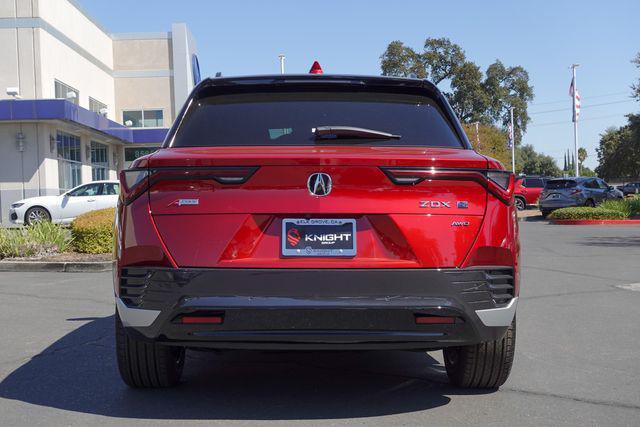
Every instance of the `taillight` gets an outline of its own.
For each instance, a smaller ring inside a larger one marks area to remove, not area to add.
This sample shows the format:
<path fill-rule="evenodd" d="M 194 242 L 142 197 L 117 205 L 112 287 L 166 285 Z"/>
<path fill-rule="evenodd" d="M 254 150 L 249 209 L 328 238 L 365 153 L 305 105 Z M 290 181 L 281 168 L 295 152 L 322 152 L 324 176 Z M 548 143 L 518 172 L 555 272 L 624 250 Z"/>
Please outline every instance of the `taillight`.
<path fill-rule="evenodd" d="M 470 181 L 478 183 L 503 202 L 508 204 L 511 202 L 515 186 L 514 174 L 508 171 L 491 169 L 449 169 L 427 168 L 382 168 L 382 170 L 394 184 L 401 185 L 415 185 L 425 180 L 447 180 Z"/>
<path fill-rule="evenodd" d="M 507 190 L 509 188 L 510 182 L 513 178 L 513 174 L 507 171 L 501 170 L 487 170 L 486 174 L 488 178 L 496 184 L 500 186 L 503 190 Z"/>
<path fill-rule="evenodd" d="M 124 170 L 120 172 L 121 195 L 124 204 L 129 204 L 132 202 L 148 189 L 148 176 L 149 174 L 147 169 L 132 169 L 130 170 Z"/>
<path fill-rule="evenodd" d="M 137 169 L 125 170 L 120 173 L 120 180 L 122 188 L 122 197 L 125 204 L 129 204 L 132 202 L 156 183 L 160 181 L 175 180 L 212 180 L 224 185 L 243 184 L 257 171 L 258 167 L 207 167 L 199 168 L 177 167 L 170 167 L 150 169 Z"/>
<path fill-rule="evenodd" d="M 243 184 L 257 171 L 258 167 L 227 167 L 177 168 L 168 167 L 164 168 L 152 169 L 149 180 L 151 186 L 157 182 L 168 180 L 212 180 L 222 184 L 230 185 L 233 184 Z"/>

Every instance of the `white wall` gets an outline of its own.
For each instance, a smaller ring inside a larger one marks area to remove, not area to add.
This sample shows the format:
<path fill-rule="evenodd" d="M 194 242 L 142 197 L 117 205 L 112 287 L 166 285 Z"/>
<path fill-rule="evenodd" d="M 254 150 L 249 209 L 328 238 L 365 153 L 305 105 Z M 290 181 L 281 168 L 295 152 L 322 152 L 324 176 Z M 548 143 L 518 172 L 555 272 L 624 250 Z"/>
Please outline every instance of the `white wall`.
<path fill-rule="evenodd" d="M 67 0 L 38 0 L 37 15 L 45 20 L 59 31 L 64 34 L 84 49 L 88 51 L 99 60 L 112 69 L 113 67 L 113 50 L 111 37 L 107 34 L 71 3 Z"/>
<path fill-rule="evenodd" d="M 108 117 L 115 121 L 119 121 L 115 114 L 115 98 L 114 79 L 110 74 L 104 71 L 47 32 L 41 29 L 37 29 L 40 49 L 40 71 L 42 98 L 55 98 L 54 80 L 56 79 L 73 87 L 80 92 L 79 105 L 85 108 L 89 109 L 89 97 L 92 97 L 108 106 Z"/>
<path fill-rule="evenodd" d="M 46 194 L 40 160 L 43 154 L 44 139 L 49 136 L 42 124 L 26 124 L 0 123 L 0 218 L 4 224 L 8 221 L 8 211 L 11 203 L 24 197 L 32 197 Z M 24 135 L 22 152 L 18 149 L 17 136 L 20 132 Z"/>

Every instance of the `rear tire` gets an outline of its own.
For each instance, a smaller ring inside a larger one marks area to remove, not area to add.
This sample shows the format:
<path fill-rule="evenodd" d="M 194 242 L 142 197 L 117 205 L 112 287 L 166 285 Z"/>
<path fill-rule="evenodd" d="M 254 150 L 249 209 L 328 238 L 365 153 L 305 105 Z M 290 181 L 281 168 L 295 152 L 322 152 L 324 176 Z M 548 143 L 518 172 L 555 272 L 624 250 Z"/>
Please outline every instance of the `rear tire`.
<path fill-rule="evenodd" d="M 589 199 L 585 202 L 585 206 L 588 207 L 595 207 L 596 205 L 594 201 L 595 200 Z"/>
<path fill-rule="evenodd" d="M 551 211 L 542 210 L 541 212 L 542 216 L 542 217 L 546 219 L 551 212 Z"/>
<path fill-rule="evenodd" d="M 513 364 L 516 336 L 516 319 L 514 318 L 503 338 L 495 341 L 486 342 L 475 345 L 459 347 L 444 348 L 444 357 L 447 374 L 451 382 L 458 387 L 467 388 L 495 389 L 504 384 L 510 373 Z"/>
<path fill-rule="evenodd" d="M 520 197 L 516 197 L 515 200 L 515 204 L 518 211 L 524 211 L 526 208 L 526 200 Z"/>
<path fill-rule="evenodd" d="M 178 384 L 184 367 L 185 349 L 181 347 L 167 346 L 150 342 L 143 341 L 133 338 L 127 334 L 123 326 L 118 313 L 116 311 L 115 321 L 116 349 L 118 365 L 121 378 L 128 386 L 135 388 L 158 388 L 171 387 Z"/>

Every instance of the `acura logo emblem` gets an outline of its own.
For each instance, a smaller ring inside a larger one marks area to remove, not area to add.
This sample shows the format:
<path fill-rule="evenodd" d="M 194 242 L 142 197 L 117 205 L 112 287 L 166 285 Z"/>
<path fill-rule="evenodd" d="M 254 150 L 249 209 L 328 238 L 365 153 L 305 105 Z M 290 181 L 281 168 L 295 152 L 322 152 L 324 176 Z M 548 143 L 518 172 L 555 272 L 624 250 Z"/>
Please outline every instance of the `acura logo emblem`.
<path fill-rule="evenodd" d="M 332 182 L 331 178 L 328 174 L 322 173 L 315 173 L 309 176 L 307 184 L 308 189 L 311 195 L 318 196 L 324 196 L 328 195 L 331 191 L 332 187 Z"/>

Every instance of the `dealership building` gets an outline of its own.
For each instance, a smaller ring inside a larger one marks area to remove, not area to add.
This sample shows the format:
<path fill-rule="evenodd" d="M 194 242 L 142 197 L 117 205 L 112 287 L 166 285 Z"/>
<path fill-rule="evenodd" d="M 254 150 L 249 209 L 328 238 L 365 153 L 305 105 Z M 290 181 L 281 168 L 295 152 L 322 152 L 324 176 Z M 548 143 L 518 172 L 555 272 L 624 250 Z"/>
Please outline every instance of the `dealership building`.
<path fill-rule="evenodd" d="M 118 171 L 128 166 L 135 158 L 152 151 L 160 145 L 186 97 L 200 78 L 195 42 L 186 24 L 172 24 L 170 31 L 147 33 L 109 33 L 73 0 L 0 0 L 0 133 L 0 224 L 7 224 L 10 205 L 18 199 L 42 195 L 57 195 L 76 186 L 93 180 L 116 179 Z"/>

